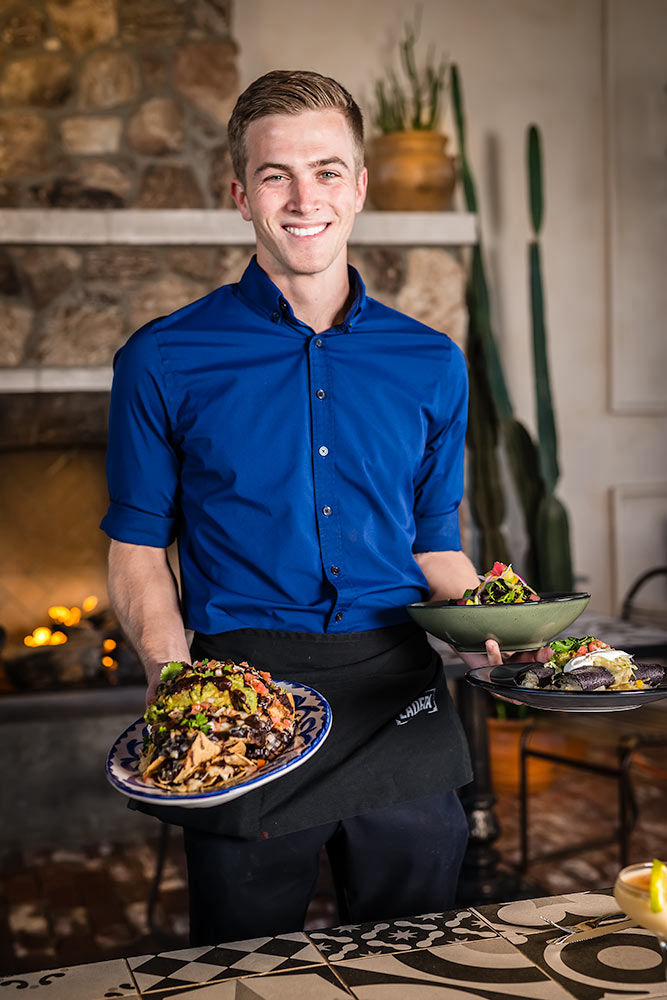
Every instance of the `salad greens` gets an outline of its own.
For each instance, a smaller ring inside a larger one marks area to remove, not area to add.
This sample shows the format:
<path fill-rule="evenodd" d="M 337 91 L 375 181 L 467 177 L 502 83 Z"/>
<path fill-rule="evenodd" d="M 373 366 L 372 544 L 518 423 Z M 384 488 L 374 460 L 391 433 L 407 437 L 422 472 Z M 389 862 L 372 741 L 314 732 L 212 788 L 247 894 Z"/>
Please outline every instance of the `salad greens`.
<path fill-rule="evenodd" d="M 540 597 L 518 574 L 513 571 L 512 566 L 499 562 L 495 562 L 492 568 L 485 576 L 481 577 L 479 587 L 467 589 L 461 598 L 450 602 L 456 605 L 507 604 L 525 603 L 539 601 Z"/>

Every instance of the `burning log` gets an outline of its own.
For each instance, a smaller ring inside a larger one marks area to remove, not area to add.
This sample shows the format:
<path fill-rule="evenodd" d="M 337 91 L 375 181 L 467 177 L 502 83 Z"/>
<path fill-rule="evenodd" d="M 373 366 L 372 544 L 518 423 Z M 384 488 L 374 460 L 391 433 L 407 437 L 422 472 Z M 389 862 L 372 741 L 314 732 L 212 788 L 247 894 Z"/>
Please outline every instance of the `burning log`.
<path fill-rule="evenodd" d="M 21 691 L 48 691 L 78 687 L 92 687 L 121 684 L 134 684 L 145 683 L 143 669 L 133 649 L 128 644 L 112 611 L 100 607 L 97 597 L 91 596 L 83 601 L 81 607 L 51 606 L 48 611 L 50 625 L 38 625 L 23 641 L 25 650 L 3 660 L 5 683 L 0 685 L 0 695 L 8 690 Z"/>

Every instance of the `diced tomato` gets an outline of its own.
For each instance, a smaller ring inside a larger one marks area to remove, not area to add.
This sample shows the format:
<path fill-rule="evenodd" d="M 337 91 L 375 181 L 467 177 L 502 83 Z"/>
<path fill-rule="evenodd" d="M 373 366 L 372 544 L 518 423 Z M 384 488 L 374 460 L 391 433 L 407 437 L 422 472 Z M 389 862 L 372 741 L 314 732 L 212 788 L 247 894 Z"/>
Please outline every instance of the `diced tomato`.
<path fill-rule="evenodd" d="M 507 568 L 507 566 L 501 562 L 495 561 L 491 571 L 492 575 L 497 577 L 502 575 L 502 574 Z"/>
<path fill-rule="evenodd" d="M 265 684 L 253 675 L 247 672 L 244 676 L 246 684 L 256 691 L 259 695 L 268 695 L 269 691 Z"/>
<path fill-rule="evenodd" d="M 273 724 L 278 724 L 283 720 L 284 716 L 284 710 L 281 705 L 275 704 L 271 704 L 268 708 L 268 713 L 271 720 Z"/>

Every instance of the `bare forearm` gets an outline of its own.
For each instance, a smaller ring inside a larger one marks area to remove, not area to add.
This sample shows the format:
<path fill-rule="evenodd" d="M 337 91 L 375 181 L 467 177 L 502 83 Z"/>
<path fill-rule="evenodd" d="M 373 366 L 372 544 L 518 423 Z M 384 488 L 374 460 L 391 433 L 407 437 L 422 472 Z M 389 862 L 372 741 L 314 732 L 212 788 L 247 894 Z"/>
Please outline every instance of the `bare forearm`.
<path fill-rule="evenodd" d="M 152 697 L 158 682 L 161 665 L 170 660 L 189 660 L 189 651 L 180 610 L 176 585 L 165 550 L 112 541 L 109 552 L 109 594 L 112 605 L 122 628 L 143 663 L 148 683 L 148 697 Z"/>
<path fill-rule="evenodd" d="M 430 588 L 430 600 L 446 600 L 460 597 L 466 589 L 476 587 L 479 582 L 479 577 L 472 563 L 465 553 L 461 551 L 446 551 L 442 552 L 429 552 L 415 554 L 415 559 L 425 576 Z"/>

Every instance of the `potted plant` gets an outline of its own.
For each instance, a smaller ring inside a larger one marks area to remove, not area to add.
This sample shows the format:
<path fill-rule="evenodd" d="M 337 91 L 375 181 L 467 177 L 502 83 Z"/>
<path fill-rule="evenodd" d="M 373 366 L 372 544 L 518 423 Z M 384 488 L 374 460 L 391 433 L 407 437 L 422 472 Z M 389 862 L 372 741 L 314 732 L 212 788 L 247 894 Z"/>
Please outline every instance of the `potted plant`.
<path fill-rule="evenodd" d="M 368 150 L 369 172 L 369 197 L 374 206 L 381 210 L 431 211 L 446 210 L 450 207 L 456 180 L 455 163 L 446 150 L 447 138 L 440 128 L 442 101 L 447 88 L 448 62 L 444 57 L 437 63 L 430 54 L 422 67 L 418 66 L 416 54 L 417 28 L 406 24 L 404 38 L 399 44 L 400 59 L 405 81 L 402 85 L 393 69 L 388 71 L 387 78 L 376 83 L 373 121 L 381 134 L 371 140 Z"/>
<path fill-rule="evenodd" d="M 494 711 L 487 719 L 492 785 L 495 793 L 499 795 L 517 795 L 519 791 L 520 777 L 520 749 L 522 737 L 527 728 L 532 727 L 534 723 L 531 710 L 525 705 L 517 706 L 507 702 L 494 699 Z M 555 779 L 555 765 L 551 762 L 538 759 L 530 759 L 528 765 L 528 786 L 531 793 L 546 790 Z"/>
<path fill-rule="evenodd" d="M 494 698 L 491 711 L 487 718 L 487 727 L 492 786 L 496 795 L 518 795 L 520 788 L 520 762 L 521 740 L 527 729 L 531 730 L 525 745 L 529 748 L 562 755 L 576 759 L 585 759 L 588 749 L 586 741 L 575 734 L 555 727 L 537 725 L 540 715 L 528 706 Z M 528 756 L 527 763 L 527 794 L 534 794 L 547 790 L 555 779 L 559 767 L 554 761 Z"/>

